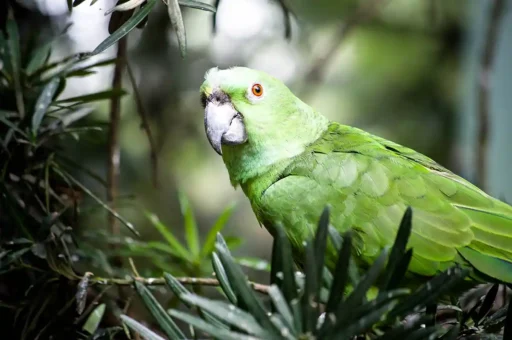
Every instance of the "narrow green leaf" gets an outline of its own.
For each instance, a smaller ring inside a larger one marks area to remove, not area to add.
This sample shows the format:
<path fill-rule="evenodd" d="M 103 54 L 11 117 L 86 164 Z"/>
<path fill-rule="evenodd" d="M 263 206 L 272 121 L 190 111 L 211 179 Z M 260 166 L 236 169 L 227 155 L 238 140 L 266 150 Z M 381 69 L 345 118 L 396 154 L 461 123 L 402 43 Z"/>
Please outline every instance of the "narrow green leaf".
<path fill-rule="evenodd" d="M 179 5 L 196 9 L 213 12 L 214 13 L 216 12 L 216 8 L 213 6 L 209 4 L 198 1 L 190 0 L 179 0 Z"/>
<path fill-rule="evenodd" d="M 389 285 L 392 278 L 394 279 L 394 283 L 398 284 L 400 280 L 396 276 L 395 269 L 406 250 L 406 246 L 409 239 L 412 225 L 412 208 L 408 206 L 401 221 L 388 261 L 384 276 L 383 283 L 382 287 L 386 289 L 391 289 L 396 288 Z"/>
<path fill-rule="evenodd" d="M 25 110 L 22 87 L 21 80 L 21 61 L 20 42 L 20 38 L 17 24 L 15 21 L 12 9 L 9 9 L 7 24 L 6 26 L 8 37 L 7 43 L 9 51 L 9 65 L 10 65 L 14 82 L 15 92 L 15 96 L 17 108 L 21 118 L 25 117 Z"/>
<path fill-rule="evenodd" d="M 216 31 L 217 15 L 217 11 L 219 7 L 220 1 L 221 0 L 215 0 L 214 5 L 213 5 L 216 10 L 216 11 L 213 16 L 212 25 L 212 33 L 215 33 Z"/>
<path fill-rule="evenodd" d="M 165 339 L 161 337 L 146 327 L 135 320 L 124 314 L 120 316 L 121 319 L 128 327 L 136 332 L 141 335 L 144 339 L 149 340 L 165 340 Z M 178 338 L 171 338 L 174 339 L 178 339 Z M 184 338 L 180 338 L 179 339 L 183 339 Z"/>
<path fill-rule="evenodd" d="M 82 328 L 82 329 L 90 334 L 94 334 L 98 328 L 99 325 L 103 317 L 105 310 L 106 306 L 105 303 L 102 303 L 93 310 L 87 319 Z"/>
<path fill-rule="evenodd" d="M 0 122 L 1 122 L 12 129 L 14 131 L 18 133 L 23 136 L 23 137 L 28 138 L 28 137 L 25 132 L 20 129 L 17 124 L 12 122 L 8 119 L 4 117 L 0 116 Z"/>
<path fill-rule="evenodd" d="M 397 288 L 404 277 L 406 273 L 413 254 L 413 248 L 409 248 L 395 266 L 393 272 L 393 274 L 390 278 L 387 285 L 388 289 Z"/>
<path fill-rule="evenodd" d="M 291 246 L 282 226 L 276 226 L 275 230 L 276 232 L 275 239 L 274 241 L 276 245 L 274 249 L 277 250 L 273 255 L 272 265 L 278 263 L 277 267 L 281 269 L 282 280 L 278 279 L 271 283 L 276 283 L 283 293 L 285 297 L 286 301 L 291 301 L 297 298 L 298 294 L 297 291 L 297 287 L 295 279 L 293 259 Z M 276 275 L 280 273 L 275 273 Z"/>
<path fill-rule="evenodd" d="M 475 322 L 475 326 L 478 326 L 479 322 L 488 314 L 495 301 L 499 288 L 499 284 L 495 283 L 486 294 L 482 304 L 479 310 L 478 314 L 474 320 Z"/>
<path fill-rule="evenodd" d="M 115 217 L 123 224 L 133 233 L 137 236 L 141 236 L 138 232 L 134 227 L 133 224 L 124 219 L 120 214 L 113 210 L 104 202 L 85 186 L 68 173 L 63 171 L 59 169 L 58 165 L 54 164 L 52 168 L 54 171 L 64 179 L 70 181 L 79 187 L 85 193 L 99 204 L 106 210 Z"/>
<path fill-rule="evenodd" d="M 343 243 L 339 251 L 336 266 L 334 273 L 335 273 L 332 286 L 330 290 L 329 299 L 326 308 L 326 313 L 330 313 L 335 311 L 337 307 L 340 303 L 342 301 L 348 279 L 348 269 L 350 261 L 352 244 L 352 235 L 350 232 L 346 232 L 343 238 Z"/>
<path fill-rule="evenodd" d="M 262 338 L 268 338 L 269 334 L 261 327 L 252 315 L 230 304 L 219 301 L 214 301 L 192 294 L 183 295 L 183 300 L 208 312 L 218 318 L 240 330 Z"/>
<path fill-rule="evenodd" d="M 383 269 L 386 263 L 387 258 L 389 253 L 386 247 L 375 261 L 366 274 L 361 280 L 354 290 L 343 303 L 338 306 L 336 314 L 336 320 L 342 320 L 349 314 L 364 300 L 369 289 L 373 286 Z"/>
<path fill-rule="evenodd" d="M 212 266 L 222 289 L 228 299 L 232 304 L 237 305 L 237 298 L 229 282 L 227 275 L 223 266 L 217 254 L 214 252 L 212 255 Z"/>
<path fill-rule="evenodd" d="M 327 241 L 329 221 L 330 208 L 326 206 L 323 211 L 320 217 L 317 228 L 315 237 L 313 242 L 313 253 L 315 260 L 314 266 L 316 270 L 316 276 L 317 274 L 316 282 L 316 286 L 317 292 L 322 286 L 322 280 L 324 264 L 324 260 L 327 247 Z M 318 296 L 318 292 L 314 294 Z"/>
<path fill-rule="evenodd" d="M 179 328 L 169 316 L 151 293 L 148 288 L 141 283 L 135 280 L 135 287 L 137 292 L 142 299 L 145 305 L 157 322 L 167 336 L 172 339 L 184 339 L 185 337 Z"/>
<path fill-rule="evenodd" d="M 291 330 L 292 334 L 296 335 L 297 333 L 294 322 L 292 313 L 282 293 L 276 285 L 271 285 L 268 292 L 270 298 L 276 310 L 282 317 L 287 327 Z"/>
<path fill-rule="evenodd" d="M 103 91 L 95 93 L 84 95 L 68 98 L 62 99 L 55 102 L 55 103 L 59 104 L 63 103 L 76 102 L 86 103 L 100 100 L 104 100 L 111 99 L 115 97 L 123 96 L 127 93 L 122 89 L 113 89 L 111 90 Z"/>
<path fill-rule="evenodd" d="M 361 318 L 347 327 L 343 329 L 339 329 L 339 327 L 335 326 L 332 334 L 335 334 L 335 337 L 327 337 L 330 339 L 349 339 L 364 332 L 377 322 L 383 319 L 385 314 L 389 311 L 396 305 L 397 301 L 390 301 L 379 308 Z"/>
<path fill-rule="evenodd" d="M 136 27 L 150 12 L 158 0 L 148 0 L 146 5 L 138 11 L 126 22 L 113 33 L 97 46 L 94 50 L 90 55 L 95 55 L 100 53 L 104 51 L 110 47 Z"/>
<path fill-rule="evenodd" d="M 507 313 L 503 334 L 503 339 L 512 339 L 512 302 L 509 301 L 509 305 L 508 308 Z"/>
<path fill-rule="evenodd" d="M 68 12 L 71 13 L 72 11 L 73 6 L 72 3 L 73 5 L 73 0 L 67 0 L 67 2 Z"/>
<path fill-rule="evenodd" d="M 423 285 L 411 295 L 405 299 L 403 299 L 399 305 L 389 313 L 389 318 L 400 317 L 418 311 L 421 307 L 429 304 L 435 302 L 438 297 L 449 290 L 460 282 L 468 274 L 468 270 L 462 269 L 457 267 L 453 267 L 436 276 Z"/>
<path fill-rule="evenodd" d="M 73 7 L 75 7 L 79 5 L 85 1 L 86 0 L 74 0 L 72 6 Z"/>
<path fill-rule="evenodd" d="M 189 294 L 193 294 L 185 288 L 182 284 L 171 275 L 167 273 L 164 273 L 164 278 L 167 285 L 171 290 L 180 300 L 182 302 L 189 308 L 193 307 L 192 304 L 182 298 L 183 296 Z M 218 318 L 206 311 L 199 309 L 200 315 L 208 322 L 218 327 L 227 328 L 227 329 L 230 327 L 225 324 Z"/>
<path fill-rule="evenodd" d="M 201 253 L 201 257 L 203 258 L 210 255 L 213 251 L 215 246 L 215 242 L 217 234 L 222 231 L 222 230 L 226 225 L 234 210 L 236 204 L 230 204 L 224 210 L 218 218 L 211 229 L 209 231 L 206 237 Z"/>
<path fill-rule="evenodd" d="M 188 246 L 193 257 L 196 259 L 200 256 L 200 245 L 198 233 L 197 226 L 191 206 L 189 202 L 184 193 L 180 192 L 179 197 L 181 212 L 184 218 L 185 226 L 185 235 L 187 242 Z"/>
<path fill-rule="evenodd" d="M 46 113 L 60 82 L 60 78 L 53 78 L 44 88 L 37 100 L 35 105 L 34 112 L 32 119 L 32 132 L 33 136 L 37 136 L 37 132 L 45 114 Z"/>
<path fill-rule="evenodd" d="M 350 283 L 354 286 L 356 286 L 360 280 L 359 271 L 354 259 L 350 256 L 348 272 Z M 338 231 L 333 227 L 329 225 L 329 235 L 334 247 L 339 252 L 343 243 L 343 239 Z"/>
<path fill-rule="evenodd" d="M 170 310 L 169 313 L 173 317 L 181 320 L 188 324 L 189 324 L 218 339 L 229 340 L 258 340 L 258 338 L 231 331 L 226 329 L 216 327 L 210 324 L 199 318 L 177 310 Z"/>
<path fill-rule="evenodd" d="M 187 249 L 183 246 L 181 244 L 178 240 L 166 226 L 161 222 L 157 216 L 149 212 L 145 212 L 146 216 L 158 232 L 162 235 L 169 245 L 177 255 L 181 258 L 185 260 L 190 260 L 190 254 Z"/>
<path fill-rule="evenodd" d="M 176 33 L 181 54 L 182 58 L 185 58 L 187 46 L 186 35 L 184 24 L 181 11 L 178 0 L 168 0 L 167 3 L 168 9 L 168 13 L 170 18 L 171 24 Z"/>
<path fill-rule="evenodd" d="M 49 42 L 44 44 L 36 49 L 33 53 L 27 66 L 25 71 L 30 75 L 47 63 L 50 57 L 51 53 L 51 47 L 53 42 Z"/>
<path fill-rule="evenodd" d="M 118 11 L 126 11 L 134 9 L 144 3 L 147 0 L 130 0 L 115 6 L 105 12 L 105 16 L 113 12 Z"/>
<path fill-rule="evenodd" d="M 423 325 L 429 319 L 425 317 L 420 317 L 414 321 L 410 322 L 406 322 L 400 323 L 380 336 L 375 339 L 377 340 L 388 340 L 405 339 L 409 339 L 408 336 Z"/>
<path fill-rule="evenodd" d="M 303 331 L 307 333 L 312 332 L 315 328 L 317 319 L 319 315 L 318 302 L 318 290 L 319 284 L 317 272 L 315 253 L 313 242 L 308 242 L 305 247 L 305 282 L 304 291 L 302 297 L 302 303 Z"/>
<path fill-rule="evenodd" d="M 266 329 L 267 331 L 275 334 L 277 330 L 276 330 L 260 300 L 256 297 L 254 292 L 250 287 L 241 268 L 237 265 L 229 252 L 221 246 L 217 245 L 216 247 L 217 253 L 225 269 L 230 284 L 237 295 L 247 307 L 249 312 L 256 318 L 262 327 Z"/>

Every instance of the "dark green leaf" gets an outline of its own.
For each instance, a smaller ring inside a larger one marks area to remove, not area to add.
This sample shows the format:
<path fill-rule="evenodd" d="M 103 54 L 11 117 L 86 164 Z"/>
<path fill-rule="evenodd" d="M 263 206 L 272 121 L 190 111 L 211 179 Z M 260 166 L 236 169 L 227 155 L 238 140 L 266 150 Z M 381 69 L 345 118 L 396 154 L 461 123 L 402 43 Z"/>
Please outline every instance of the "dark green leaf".
<path fill-rule="evenodd" d="M 149 13 L 157 2 L 157 0 L 148 0 L 147 5 L 140 9 L 133 17 L 122 25 L 113 33 L 97 46 L 91 54 L 93 55 L 101 53 L 122 38 L 138 25 Z"/>
<path fill-rule="evenodd" d="M 38 131 L 41 123 L 45 114 L 46 113 L 60 82 L 60 78 L 53 78 L 44 88 L 38 98 L 34 109 L 34 113 L 32 117 L 32 132 L 33 136 L 37 136 Z"/>
<path fill-rule="evenodd" d="M 212 255 L 212 266 L 222 289 L 228 299 L 232 304 L 237 305 L 237 298 L 229 282 L 227 275 L 221 262 L 217 254 L 214 252 Z"/>
<path fill-rule="evenodd" d="M 51 50 L 52 42 L 47 42 L 49 43 L 44 44 L 36 49 L 32 55 L 28 64 L 25 70 L 27 74 L 31 74 L 47 63 L 49 59 L 51 54 Z"/>
<path fill-rule="evenodd" d="M 357 285 L 360 279 L 359 274 L 359 270 L 352 257 L 350 257 L 348 271 L 349 278 L 350 282 L 353 286 Z M 341 247 L 342 247 L 343 239 L 340 234 L 334 227 L 330 226 L 329 227 L 329 235 L 334 247 L 337 251 L 340 251 Z"/>
<path fill-rule="evenodd" d="M 226 329 L 216 327 L 210 324 L 199 318 L 180 311 L 174 310 L 170 310 L 169 313 L 174 317 L 183 321 L 188 324 L 192 325 L 197 328 L 209 334 L 218 339 L 229 340 L 258 340 L 258 338 L 231 331 Z"/>
<path fill-rule="evenodd" d="M 412 211 L 411 207 L 408 207 L 405 212 L 400 224 L 388 261 L 386 269 L 382 287 L 386 289 L 391 289 L 396 288 L 396 286 L 399 282 L 401 278 L 397 278 L 396 275 L 395 270 L 406 250 L 406 246 L 410 236 L 412 221 Z M 389 284 L 392 279 L 395 286 L 390 286 Z"/>
<path fill-rule="evenodd" d="M 102 303 L 93 310 L 87 319 L 82 328 L 82 329 L 90 334 L 94 334 L 98 328 L 99 325 L 103 317 L 105 310 L 106 306 L 105 303 Z"/>
<path fill-rule="evenodd" d="M 275 231 L 276 233 L 274 241 L 275 243 L 274 252 L 272 255 L 272 265 L 279 268 L 279 272 L 273 274 L 277 276 L 280 272 L 282 276 L 282 281 L 277 277 L 272 283 L 278 284 L 277 285 L 284 294 L 286 301 L 291 301 L 297 298 L 297 288 L 295 280 L 294 267 L 291 247 L 288 239 L 282 226 L 276 226 Z"/>
<path fill-rule="evenodd" d="M 182 297 L 183 300 L 204 310 L 207 311 L 216 317 L 244 332 L 263 338 L 268 338 L 269 336 L 267 332 L 261 327 L 252 315 L 234 306 L 220 301 L 214 301 L 192 294 L 187 294 Z"/>
<path fill-rule="evenodd" d="M 482 320 L 489 312 L 493 305 L 497 295 L 499 288 L 499 284 L 495 283 L 486 294 L 482 304 L 479 310 L 478 314 L 474 320 L 475 322 L 475 326 L 478 326 L 480 320 Z"/>
<path fill-rule="evenodd" d="M 333 332 L 334 337 L 327 337 L 330 339 L 349 339 L 364 332 L 377 322 L 382 319 L 383 319 L 384 315 L 388 312 L 396 305 L 396 301 L 389 301 L 389 302 L 380 307 L 372 312 L 365 315 L 361 318 L 356 321 L 357 322 L 352 323 L 343 329 L 339 329 L 338 326 L 335 326 Z"/>
<path fill-rule="evenodd" d="M 73 102 L 77 102 L 86 103 L 101 100 L 106 100 L 125 95 L 127 93 L 122 89 L 113 89 L 111 90 L 103 91 L 86 95 L 78 96 L 64 99 L 56 101 L 57 104 Z"/>
<path fill-rule="evenodd" d="M 386 333 L 375 339 L 378 340 L 389 340 L 404 339 L 408 339 L 408 336 L 419 328 L 421 328 L 424 323 L 428 320 L 424 317 L 419 317 L 416 321 L 399 323 L 397 326 L 390 330 L 386 331 Z"/>
<path fill-rule="evenodd" d="M 389 253 L 386 247 L 375 261 L 366 274 L 361 280 L 354 290 L 348 297 L 345 302 L 339 305 L 336 314 L 336 320 L 342 320 L 364 301 L 364 300 L 369 289 L 374 285 L 376 281 L 383 269 L 386 263 L 387 258 Z"/>
<path fill-rule="evenodd" d="M 319 315 L 318 289 L 319 285 L 319 278 L 317 274 L 317 266 L 314 247 L 311 241 L 305 246 L 305 285 L 301 303 L 302 307 L 303 327 L 303 331 L 307 333 L 312 332 L 315 328 L 317 319 Z"/>
<path fill-rule="evenodd" d="M 184 339 L 185 337 L 179 328 L 169 316 L 148 289 L 141 283 L 135 280 L 135 287 L 137 292 L 142 299 L 145 305 L 157 322 L 167 336 L 172 339 Z"/>
<path fill-rule="evenodd" d="M 17 24 L 14 19 L 14 16 L 11 9 L 9 9 L 8 20 L 6 25 L 8 37 L 7 43 L 9 51 L 9 60 L 8 64 L 11 68 L 13 78 L 14 82 L 15 92 L 15 96 L 17 108 L 21 118 L 25 117 L 25 110 L 22 87 L 21 80 L 21 61 L 20 42 L 20 38 Z"/>
<path fill-rule="evenodd" d="M 409 249 L 408 249 L 402 257 L 394 268 L 394 272 L 393 276 L 391 276 L 387 286 L 391 289 L 391 287 L 398 287 L 398 286 L 404 277 L 406 273 L 413 254 L 413 248 Z"/>
<path fill-rule="evenodd" d="M 237 296 L 247 307 L 249 312 L 257 319 L 261 326 L 269 332 L 275 333 L 275 329 L 272 323 L 269 319 L 269 317 L 260 300 L 256 297 L 254 292 L 250 287 L 241 268 L 237 265 L 228 250 L 217 244 L 216 248 L 217 252 L 226 272 L 229 282 Z"/>
<path fill-rule="evenodd" d="M 329 217 L 330 211 L 329 207 L 325 207 L 320 217 L 316 233 L 314 240 L 314 253 L 315 262 L 314 267 L 316 268 L 317 282 L 317 290 L 319 290 L 322 285 L 322 280 L 324 264 L 324 259 L 327 247 L 327 241 L 329 222 Z M 318 295 L 318 293 L 315 294 Z"/>
<path fill-rule="evenodd" d="M 460 330 L 460 325 L 458 324 L 456 324 L 450 328 L 450 330 L 441 337 L 440 340 L 455 340 L 458 338 Z M 393 340 L 390 337 L 389 340 Z M 388 340 L 388 339 L 381 339 L 384 340 Z"/>
<path fill-rule="evenodd" d="M 191 206 L 187 198 L 184 193 L 180 192 L 179 197 L 181 212 L 184 218 L 185 230 L 185 236 L 187 241 L 188 247 L 194 259 L 198 259 L 200 252 L 200 245 L 198 233 L 197 226 Z"/>
<path fill-rule="evenodd" d="M 185 58 L 187 46 L 186 35 L 184 24 L 181 11 L 178 0 L 167 0 L 168 12 L 170 18 L 171 24 L 176 33 L 179 46 L 182 58 Z"/>
<path fill-rule="evenodd" d="M 75 7 L 79 5 L 85 1 L 86 0 L 74 0 L 72 6 L 73 7 Z"/>
<path fill-rule="evenodd" d="M 512 339 L 512 302 L 509 301 L 509 304 L 506 319 L 503 334 L 503 339 Z"/>
<path fill-rule="evenodd" d="M 418 311 L 419 308 L 435 301 L 439 296 L 448 291 L 462 280 L 468 273 L 468 271 L 457 267 L 449 269 L 433 278 L 430 280 L 411 295 L 405 299 L 401 301 L 400 305 L 390 312 L 389 318 L 404 316 L 407 314 Z"/>
<path fill-rule="evenodd" d="M 131 318 L 126 315 L 121 315 L 120 317 L 123 322 L 130 328 L 135 331 L 143 337 L 144 339 L 149 340 L 165 340 L 165 339 L 161 337 L 146 327 L 135 320 Z M 172 339 L 176 339 L 178 338 L 174 338 Z"/>
<path fill-rule="evenodd" d="M 133 224 L 124 219 L 120 214 L 113 210 L 104 202 L 85 186 L 68 173 L 64 173 L 62 170 L 55 166 L 51 168 L 64 179 L 70 181 L 79 187 L 85 193 L 99 204 L 106 210 L 115 217 L 123 224 L 132 232 L 137 236 L 140 236 L 138 232 L 134 227 Z"/>
<path fill-rule="evenodd" d="M 127 11 L 132 10 L 139 6 L 146 1 L 144 0 L 130 0 L 120 3 L 118 1 L 118 4 L 105 12 L 105 16 L 113 12 L 120 11 Z"/>
<path fill-rule="evenodd" d="M 346 232 L 343 238 L 343 243 L 339 251 L 336 266 L 334 273 L 335 273 L 329 296 L 329 300 L 326 307 L 326 313 L 334 312 L 336 308 L 340 303 L 342 301 L 348 279 L 348 271 L 349 263 L 351 255 L 352 241 L 352 235 L 350 232 Z"/>
<path fill-rule="evenodd" d="M 276 311 L 281 315 L 286 325 L 291 331 L 294 335 L 296 332 L 292 313 L 282 293 L 276 285 L 271 285 L 268 292 L 270 298 Z"/>
<path fill-rule="evenodd" d="M 207 256 L 213 252 L 215 246 L 215 242 L 217 234 L 225 227 L 234 210 L 235 204 L 230 204 L 221 214 L 216 221 L 213 226 L 209 231 L 206 237 L 203 247 L 201 251 L 201 257 L 203 258 Z"/>
<path fill-rule="evenodd" d="M 1 122 L 12 129 L 14 131 L 18 133 L 23 136 L 23 137 L 28 138 L 25 132 L 20 129 L 17 124 L 12 122 L 8 119 L 4 117 L 0 116 L 0 122 Z"/>
<path fill-rule="evenodd" d="M 215 13 L 217 9 L 213 6 L 209 4 L 198 1 L 190 0 L 179 0 L 179 5 L 192 8 L 197 9 L 208 11 Z"/>
<path fill-rule="evenodd" d="M 168 228 L 162 223 L 156 215 L 146 212 L 146 216 L 155 228 L 164 238 L 168 243 L 174 254 L 184 260 L 190 260 L 190 254 L 185 247 L 184 248 L 181 244 Z"/>

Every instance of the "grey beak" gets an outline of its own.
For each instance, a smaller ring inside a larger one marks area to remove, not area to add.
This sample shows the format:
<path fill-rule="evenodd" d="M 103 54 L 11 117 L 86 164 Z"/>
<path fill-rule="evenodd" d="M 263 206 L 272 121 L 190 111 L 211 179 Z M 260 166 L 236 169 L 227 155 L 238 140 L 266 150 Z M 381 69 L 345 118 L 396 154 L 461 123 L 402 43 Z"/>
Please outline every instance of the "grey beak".
<path fill-rule="evenodd" d="M 245 126 L 241 114 L 237 112 L 230 102 L 221 103 L 213 101 L 209 101 L 205 109 L 205 116 L 204 121 L 206 133 L 209 141 L 211 145 L 218 154 L 222 156 L 222 144 L 227 145 L 237 145 L 245 143 L 247 140 L 247 136 Z"/>

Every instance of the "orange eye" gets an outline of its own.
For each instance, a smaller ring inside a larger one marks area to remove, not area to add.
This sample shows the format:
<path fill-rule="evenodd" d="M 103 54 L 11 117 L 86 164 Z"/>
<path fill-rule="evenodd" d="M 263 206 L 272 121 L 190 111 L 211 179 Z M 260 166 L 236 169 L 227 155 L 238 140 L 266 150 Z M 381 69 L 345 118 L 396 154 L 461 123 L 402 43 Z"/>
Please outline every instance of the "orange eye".
<path fill-rule="evenodd" d="M 263 95 L 263 88 L 261 84 L 254 84 L 252 87 L 252 92 L 255 96 L 259 97 Z"/>

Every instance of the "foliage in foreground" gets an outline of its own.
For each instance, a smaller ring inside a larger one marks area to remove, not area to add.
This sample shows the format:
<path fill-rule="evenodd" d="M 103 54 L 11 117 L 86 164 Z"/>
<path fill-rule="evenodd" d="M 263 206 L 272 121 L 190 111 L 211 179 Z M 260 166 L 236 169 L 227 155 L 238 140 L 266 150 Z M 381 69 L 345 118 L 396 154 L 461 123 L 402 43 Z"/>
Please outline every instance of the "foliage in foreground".
<path fill-rule="evenodd" d="M 171 291 L 178 296 L 185 306 L 198 311 L 198 315 L 173 309 L 166 312 L 146 287 L 139 282 L 135 282 L 135 288 L 167 337 L 171 339 L 181 339 L 200 336 L 201 331 L 218 339 L 348 339 L 360 336 L 371 339 L 456 339 L 471 335 L 478 335 L 477 339 L 501 338 L 500 334 L 511 308 L 504 307 L 489 316 L 489 312 L 496 295 L 496 284 L 488 293 L 469 313 L 463 313 L 457 306 L 443 306 L 444 310 L 455 310 L 455 319 L 437 325 L 435 316 L 439 299 L 464 280 L 469 271 L 456 266 L 445 271 L 413 291 L 403 288 L 405 272 L 412 256 L 413 249 L 405 249 L 410 232 L 412 212 L 409 208 L 404 216 L 394 244 L 390 251 L 384 250 L 364 276 L 360 277 L 351 255 L 352 238 L 350 232 L 342 236 L 329 227 L 328 210 L 321 217 L 315 237 L 306 245 L 304 275 L 298 275 L 293 270 L 293 261 L 289 242 L 282 228 L 277 229 L 272 256 L 271 284 L 265 291 L 269 299 L 258 296 L 254 290 L 254 284 L 248 281 L 230 253 L 222 237 L 218 235 L 213 261 L 214 271 L 227 301 L 212 300 L 190 292 L 169 274 L 164 274 L 167 284 Z M 159 336 L 129 316 L 122 315 L 125 324 L 148 339 L 163 339 Z M 329 242 L 338 250 L 338 259 L 333 276 L 324 265 L 324 255 Z M 172 319 L 180 320 L 191 326 L 191 336 L 185 335 Z M 505 339 L 512 330 L 510 320 L 505 328 Z M 372 287 L 378 287 L 378 293 L 372 294 Z M 342 294 L 348 288 L 350 294 Z"/>

